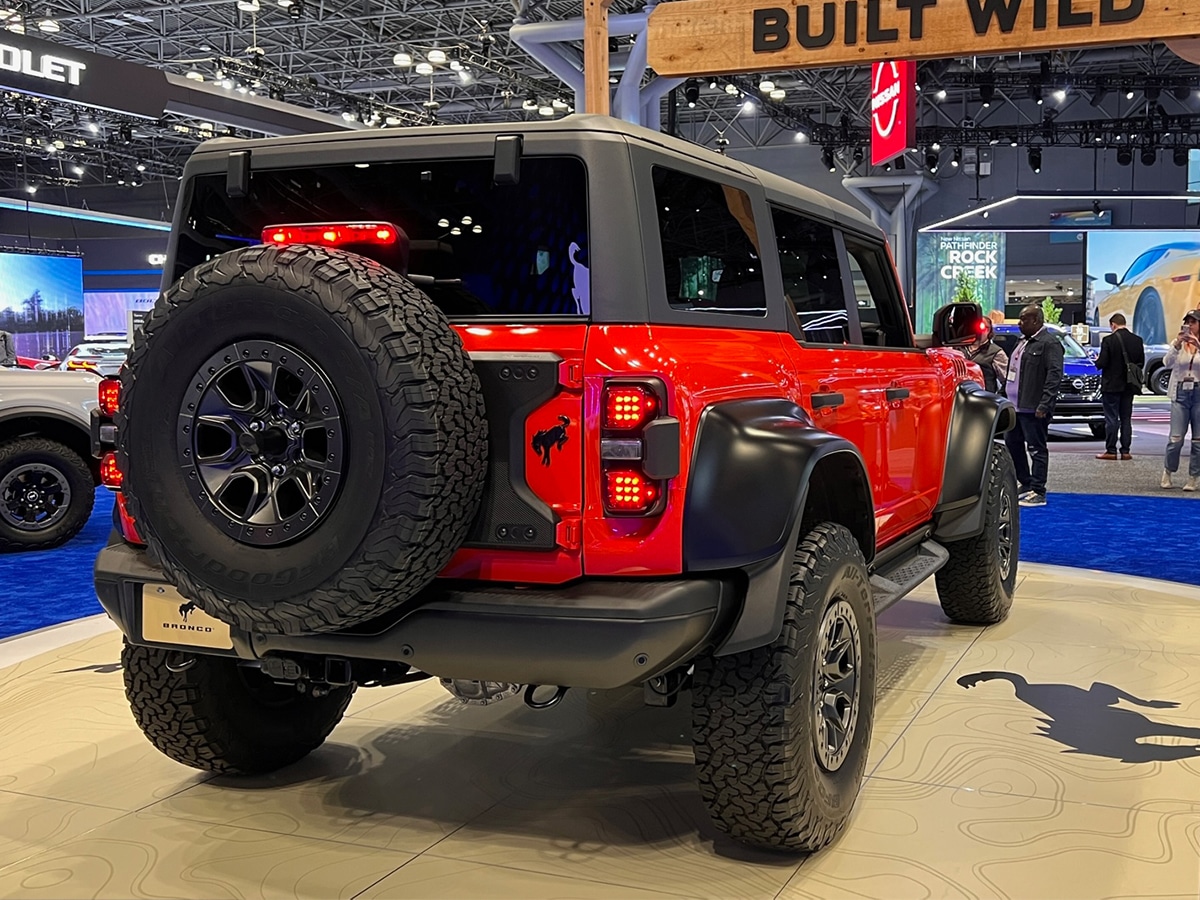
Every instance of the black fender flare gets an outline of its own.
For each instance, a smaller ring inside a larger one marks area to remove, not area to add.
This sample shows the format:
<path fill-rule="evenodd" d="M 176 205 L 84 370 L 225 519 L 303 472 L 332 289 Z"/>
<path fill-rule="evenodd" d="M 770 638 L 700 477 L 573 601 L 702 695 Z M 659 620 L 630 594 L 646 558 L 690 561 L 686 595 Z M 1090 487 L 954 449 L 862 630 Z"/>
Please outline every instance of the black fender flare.
<path fill-rule="evenodd" d="M 787 399 L 761 398 L 716 403 L 703 410 L 692 455 L 685 498 L 683 530 L 683 561 L 685 572 L 741 569 L 748 577 L 747 596 L 730 632 L 718 648 L 718 655 L 727 655 L 771 643 L 782 629 L 792 558 L 818 466 L 829 473 L 828 489 L 820 497 L 840 510 L 835 520 L 849 527 L 870 561 L 875 551 L 874 508 L 866 467 L 858 448 L 845 439 L 816 427 L 806 411 Z"/>
<path fill-rule="evenodd" d="M 1005 398 L 987 391 L 974 382 L 963 382 L 956 389 L 948 434 L 941 495 L 934 511 L 934 538 L 951 541 L 974 537 L 982 531 L 986 483 L 992 443 L 995 439 L 1016 426 L 1016 410 L 1014 404 Z"/>

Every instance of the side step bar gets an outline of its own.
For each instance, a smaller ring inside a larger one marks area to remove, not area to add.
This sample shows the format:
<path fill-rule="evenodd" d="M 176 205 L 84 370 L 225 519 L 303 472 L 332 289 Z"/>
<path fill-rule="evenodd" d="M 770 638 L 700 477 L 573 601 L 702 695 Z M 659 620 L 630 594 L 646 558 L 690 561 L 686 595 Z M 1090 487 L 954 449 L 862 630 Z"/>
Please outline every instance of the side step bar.
<path fill-rule="evenodd" d="M 877 615 L 909 593 L 944 565 L 949 560 L 949 553 L 943 546 L 933 540 L 926 540 L 912 551 L 886 563 L 884 567 L 874 573 L 870 579 L 874 594 L 874 606 Z"/>

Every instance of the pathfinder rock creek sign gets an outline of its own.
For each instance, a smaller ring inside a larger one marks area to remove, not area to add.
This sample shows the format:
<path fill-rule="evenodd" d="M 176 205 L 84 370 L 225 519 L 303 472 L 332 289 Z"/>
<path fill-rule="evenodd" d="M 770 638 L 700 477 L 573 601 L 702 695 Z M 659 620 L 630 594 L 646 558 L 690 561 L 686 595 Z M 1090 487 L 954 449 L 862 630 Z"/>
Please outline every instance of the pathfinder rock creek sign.
<path fill-rule="evenodd" d="M 899 156 L 916 143 L 916 63 L 912 61 L 891 61 L 873 64 L 871 86 L 872 165 L 882 165 Z"/>
<path fill-rule="evenodd" d="M 65 101 L 118 113 L 147 118 L 159 118 L 165 112 L 168 90 L 166 75 L 162 71 L 28 36 L 9 32 L 0 32 L 0 89 Z"/>
<path fill-rule="evenodd" d="M 662 76 L 677 76 L 785 70 L 794 68 L 862 64 L 875 60 L 946 58 L 1097 45 L 1117 45 L 1200 35 L 1200 4 L 1192 0 L 835 0 L 815 0 L 776 5 L 767 0 L 677 0 L 657 5 L 649 19 L 649 64 Z"/>

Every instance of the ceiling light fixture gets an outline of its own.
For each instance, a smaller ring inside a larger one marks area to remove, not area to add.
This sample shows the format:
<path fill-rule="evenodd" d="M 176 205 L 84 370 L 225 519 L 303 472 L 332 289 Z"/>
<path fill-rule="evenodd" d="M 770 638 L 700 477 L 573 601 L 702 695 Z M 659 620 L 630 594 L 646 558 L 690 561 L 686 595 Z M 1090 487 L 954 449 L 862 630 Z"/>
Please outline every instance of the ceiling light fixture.
<path fill-rule="evenodd" d="M 786 96 L 786 90 L 778 87 L 769 92 L 770 99 L 777 101 L 782 101 Z"/>
<path fill-rule="evenodd" d="M 760 82 L 759 87 L 760 92 L 768 94 L 775 89 L 775 84 L 773 81 L 764 79 Z"/>
<path fill-rule="evenodd" d="M 51 18 L 47 18 L 38 22 L 37 26 L 39 31 L 46 34 L 57 34 L 61 31 L 61 27 L 57 21 Z"/>
<path fill-rule="evenodd" d="M 415 70 L 416 74 L 422 76 L 428 76 L 433 74 L 434 68 L 432 64 L 428 62 L 422 61 L 416 65 Z"/>
<path fill-rule="evenodd" d="M 427 58 L 429 62 L 438 65 L 446 63 L 447 59 L 446 53 L 443 50 L 434 48 L 427 53 Z"/>
<path fill-rule="evenodd" d="M 260 9 L 260 5 L 259 0 L 237 0 L 237 7 L 240 11 L 252 13 L 257 13 Z"/>
<path fill-rule="evenodd" d="M 699 99 L 700 91 L 700 87 L 699 82 L 694 79 L 690 79 L 685 83 L 684 90 L 684 96 L 689 108 L 695 108 Z"/>
<path fill-rule="evenodd" d="M 1032 171 L 1036 174 L 1040 174 L 1042 166 L 1042 150 L 1038 147 L 1031 147 L 1028 152 L 1028 163 Z"/>
<path fill-rule="evenodd" d="M 392 61 L 395 66 L 405 68 L 411 67 L 413 64 L 413 57 L 409 52 L 403 51 L 398 51 L 393 57 Z"/>
<path fill-rule="evenodd" d="M 537 111 L 540 105 L 535 95 L 531 91 L 522 103 L 522 109 L 527 112 L 532 112 Z"/>
<path fill-rule="evenodd" d="M 727 95 L 731 96 L 735 96 L 740 93 L 739 88 L 735 85 L 731 83 L 727 83 L 724 89 Z"/>

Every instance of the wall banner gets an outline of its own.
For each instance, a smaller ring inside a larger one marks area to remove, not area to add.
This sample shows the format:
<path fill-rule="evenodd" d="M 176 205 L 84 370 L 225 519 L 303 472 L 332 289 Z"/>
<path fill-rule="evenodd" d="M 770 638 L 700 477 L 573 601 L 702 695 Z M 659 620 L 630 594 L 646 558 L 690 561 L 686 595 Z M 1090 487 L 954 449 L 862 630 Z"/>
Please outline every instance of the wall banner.
<path fill-rule="evenodd" d="M 933 313 L 940 307 L 956 300 L 969 299 L 980 304 L 985 314 L 994 310 L 1004 311 L 1005 305 L 1006 233 L 1002 232 L 918 232 L 914 328 L 919 333 L 931 332 Z"/>

